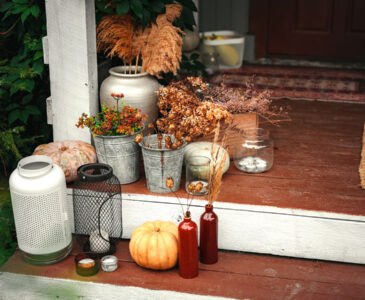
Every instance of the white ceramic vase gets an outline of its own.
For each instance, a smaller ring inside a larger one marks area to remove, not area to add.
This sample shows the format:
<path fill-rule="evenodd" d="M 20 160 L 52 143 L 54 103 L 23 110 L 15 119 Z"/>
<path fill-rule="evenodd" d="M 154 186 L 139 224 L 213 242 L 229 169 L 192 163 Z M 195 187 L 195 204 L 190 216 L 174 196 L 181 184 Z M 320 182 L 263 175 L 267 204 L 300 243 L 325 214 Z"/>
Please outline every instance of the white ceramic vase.
<path fill-rule="evenodd" d="M 132 67 L 132 71 L 129 75 L 129 67 L 127 67 L 127 74 L 124 74 L 125 67 L 120 66 L 109 69 L 110 76 L 103 81 L 100 88 L 100 103 L 110 107 L 116 107 L 116 102 L 110 94 L 114 93 L 118 94 L 123 93 L 125 97 L 122 100 L 123 103 L 132 107 L 140 109 L 143 114 L 148 114 L 148 119 L 144 122 L 144 126 L 146 129 L 148 124 L 155 121 L 158 115 L 157 98 L 156 92 L 160 86 L 157 80 L 147 73 L 140 73 L 141 67 L 138 67 L 138 71 L 135 75 L 135 67 Z M 118 107 L 121 107 L 120 102 Z"/>

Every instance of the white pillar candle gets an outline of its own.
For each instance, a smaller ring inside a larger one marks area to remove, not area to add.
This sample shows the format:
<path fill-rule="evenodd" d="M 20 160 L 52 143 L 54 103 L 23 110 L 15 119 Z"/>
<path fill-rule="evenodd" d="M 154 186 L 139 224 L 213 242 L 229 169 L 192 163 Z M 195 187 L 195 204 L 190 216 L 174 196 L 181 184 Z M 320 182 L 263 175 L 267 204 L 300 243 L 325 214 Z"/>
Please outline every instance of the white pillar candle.
<path fill-rule="evenodd" d="M 94 230 L 90 235 L 90 249 L 92 252 L 99 253 L 103 253 L 108 252 L 110 248 L 109 235 L 106 231 L 102 230 L 100 230 L 101 235 L 99 234 L 99 230 Z"/>

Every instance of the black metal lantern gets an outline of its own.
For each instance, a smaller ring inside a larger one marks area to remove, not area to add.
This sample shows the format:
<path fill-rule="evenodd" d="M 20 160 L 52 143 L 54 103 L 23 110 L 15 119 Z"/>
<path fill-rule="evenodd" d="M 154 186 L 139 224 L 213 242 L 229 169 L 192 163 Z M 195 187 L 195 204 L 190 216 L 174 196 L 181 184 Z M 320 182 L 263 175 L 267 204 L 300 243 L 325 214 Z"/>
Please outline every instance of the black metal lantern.
<path fill-rule="evenodd" d="M 73 190 L 74 219 L 76 239 L 83 248 L 83 252 L 90 252 L 96 256 L 101 257 L 105 255 L 113 254 L 116 250 L 116 246 L 122 236 L 122 203 L 121 186 L 119 180 L 113 173 L 112 167 L 106 164 L 97 163 L 99 164 L 86 164 L 78 168 L 78 180 L 74 183 Z"/>

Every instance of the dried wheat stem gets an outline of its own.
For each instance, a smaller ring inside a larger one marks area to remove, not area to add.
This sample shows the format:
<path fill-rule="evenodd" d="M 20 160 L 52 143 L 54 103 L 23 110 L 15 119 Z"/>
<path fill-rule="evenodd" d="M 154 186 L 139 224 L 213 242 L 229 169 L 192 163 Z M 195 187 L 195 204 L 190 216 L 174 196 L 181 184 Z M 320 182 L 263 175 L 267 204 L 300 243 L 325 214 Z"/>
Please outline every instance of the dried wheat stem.
<path fill-rule="evenodd" d="M 182 203 L 181 203 L 180 199 L 176 193 L 170 188 L 170 190 L 175 196 L 178 200 L 179 203 L 182 210 L 183 216 L 185 216 L 185 214 Z"/>
<path fill-rule="evenodd" d="M 139 59 L 139 55 L 137 55 L 136 60 L 135 73 L 136 74 L 137 74 L 138 64 Z"/>
<path fill-rule="evenodd" d="M 189 205 L 187 205 L 187 210 L 188 212 L 190 208 L 193 200 L 194 195 L 191 195 L 191 197 Z"/>

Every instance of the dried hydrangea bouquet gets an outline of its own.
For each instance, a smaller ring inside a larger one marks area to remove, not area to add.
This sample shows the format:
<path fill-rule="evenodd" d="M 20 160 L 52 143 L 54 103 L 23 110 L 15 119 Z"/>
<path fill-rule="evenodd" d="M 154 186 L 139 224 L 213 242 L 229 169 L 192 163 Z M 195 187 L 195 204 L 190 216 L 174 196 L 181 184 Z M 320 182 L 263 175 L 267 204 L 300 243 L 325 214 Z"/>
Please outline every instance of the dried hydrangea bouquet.
<path fill-rule="evenodd" d="M 229 131 L 227 143 L 228 147 L 232 148 L 238 135 L 242 134 L 245 128 L 257 128 L 259 117 L 273 124 L 277 124 L 283 120 L 288 119 L 287 113 L 285 108 L 272 106 L 271 90 L 260 91 L 255 88 L 253 83 L 253 79 L 246 83 L 246 88 L 231 88 L 226 86 L 223 81 L 220 85 L 209 85 L 200 78 L 196 77 L 188 77 L 182 80 L 171 82 L 168 86 L 162 87 L 158 90 L 158 104 L 162 117 L 155 122 L 160 132 L 182 136 L 187 142 L 201 140 L 213 141 L 214 136 L 213 132 L 219 122 L 222 127 L 221 132 Z"/>

